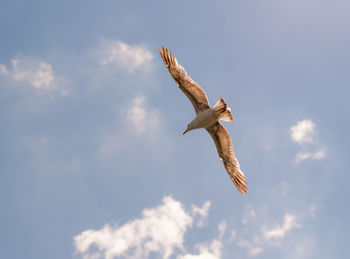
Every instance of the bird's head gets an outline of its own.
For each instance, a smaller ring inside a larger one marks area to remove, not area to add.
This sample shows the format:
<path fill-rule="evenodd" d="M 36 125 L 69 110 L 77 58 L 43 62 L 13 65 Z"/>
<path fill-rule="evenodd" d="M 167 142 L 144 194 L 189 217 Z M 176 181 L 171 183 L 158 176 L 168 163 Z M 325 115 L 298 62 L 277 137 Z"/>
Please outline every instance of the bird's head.
<path fill-rule="evenodd" d="M 193 127 L 192 123 L 193 122 L 189 123 L 187 126 L 187 129 L 183 132 L 183 136 L 184 135 L 189 131 L 195 128 Z"/>

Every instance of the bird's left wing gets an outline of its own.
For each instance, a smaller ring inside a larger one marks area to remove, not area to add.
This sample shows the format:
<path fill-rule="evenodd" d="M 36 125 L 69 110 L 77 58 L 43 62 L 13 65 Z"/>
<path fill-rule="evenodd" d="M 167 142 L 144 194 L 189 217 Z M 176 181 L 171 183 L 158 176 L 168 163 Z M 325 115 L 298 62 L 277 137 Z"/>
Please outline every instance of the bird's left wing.
<path fill-rule="evenodd" d="M 238 161 L 235 156 L 233 149 L 231 137 L 227 131 L 221 123 L 217 122 L 212 126 L 206 129 L 213 139 L 215 143 L 219 156 L 224 164 L 225 167 L 230 177 L 240 193 L 244 196 L 244 192 L 246 193 L 248 189 L 246 183 L 246 179 L 243 173 L 240 169 Z"/>
<path fill-rule="evenodd" d="M 171 75 L 174 79 L 177 85 L 188 98 L 191 102 L 194 108 L 196 113 L 203 109 L 210 108 L 208 100 L 206 95 L 202 88 L 188 76 L 184 68 L 180 65 L 178 63 L 176 59 L 168 49 L 164 47 L 158 49 L 163 60 Z"/>

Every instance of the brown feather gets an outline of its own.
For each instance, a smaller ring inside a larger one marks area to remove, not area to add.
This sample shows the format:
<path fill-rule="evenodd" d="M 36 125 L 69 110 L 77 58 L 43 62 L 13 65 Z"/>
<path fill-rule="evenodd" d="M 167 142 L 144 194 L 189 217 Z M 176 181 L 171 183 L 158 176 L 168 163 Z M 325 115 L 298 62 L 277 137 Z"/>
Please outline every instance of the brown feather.
<path fill-rule="evenodd" d="M 184 68 L 180 65 L 178 63 L 176 59 L 168 49 L 163 46 L 162 45 L 162 49 L 158 48 L 163 61 L 168 69 L 171 75 L 174 79 L 177 85 L 188 98 L 191 102 L 194 108 L 196 113 L 197 113 L 201 110 L 206 108 L 210 108 L 209 102 L 207 97 L 205 93 L 201 87 L 188 76 Z"/>
<path fill-rule="evenodd" d="M 246 183 L 246 179 L 243 173 L 240 169 L 238 161 L 235 156 L 232 144 L 231 138 L 227 131 L 221 123 L 217 122 L 212 126 L 206 129 L 213 139 L 217 149 L 217 151 L 224 164 L 225 168 L 236 187 L 241 194 L 247 193 L 248 189 Z"/>

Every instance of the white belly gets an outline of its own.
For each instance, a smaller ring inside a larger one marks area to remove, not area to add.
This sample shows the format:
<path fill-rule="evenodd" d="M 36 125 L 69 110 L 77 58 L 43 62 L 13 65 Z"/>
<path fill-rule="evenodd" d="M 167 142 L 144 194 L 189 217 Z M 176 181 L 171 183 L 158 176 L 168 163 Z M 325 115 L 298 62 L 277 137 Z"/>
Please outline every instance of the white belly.
<path fill-rule="evenodd" d="M 213 109 L 208 109 L 198 113 L 197 117 L 192 121 L 194 128 L 206 128 L 218 121 L 218 117 L 215 114 Z"/>

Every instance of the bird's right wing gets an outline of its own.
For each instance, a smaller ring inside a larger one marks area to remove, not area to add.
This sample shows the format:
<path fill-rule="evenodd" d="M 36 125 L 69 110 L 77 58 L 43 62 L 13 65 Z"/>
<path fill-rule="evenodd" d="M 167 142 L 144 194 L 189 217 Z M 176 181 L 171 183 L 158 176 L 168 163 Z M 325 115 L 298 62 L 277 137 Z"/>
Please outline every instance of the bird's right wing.
<path fill-rule="evenodd" d="M 225 167 L 230 177 L 240 193 L 244 196 L 244 192 L 246 193 L 248 189 L 246 183 L 246 179 L 243 173 L 240 169 L 238 161 L 235 156 L 233 149 L 231 137 L 227 131 L 221 123 L 217 122 L 212 126 L 206 129 L 213 139 L 215 143 L 219 156 L 224 164 Z"/>
<path fill-rule="evenodd" d="M 196 113 L 203 109 L 210 108 L 208 100 L 206 95 L 202 88 L 188 76 L 184 68 L 180 65 L 178 63 L 176 59 L 168 49 L 162 46 L 162 49 L 158 48 L 158 49 L 163 60 L 171 75 L 174 79 L 177 85 L 190 100 L 194 108 Z"/>

